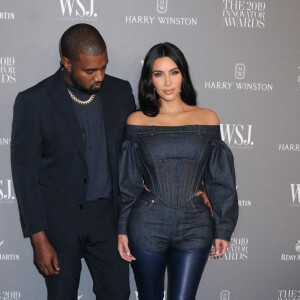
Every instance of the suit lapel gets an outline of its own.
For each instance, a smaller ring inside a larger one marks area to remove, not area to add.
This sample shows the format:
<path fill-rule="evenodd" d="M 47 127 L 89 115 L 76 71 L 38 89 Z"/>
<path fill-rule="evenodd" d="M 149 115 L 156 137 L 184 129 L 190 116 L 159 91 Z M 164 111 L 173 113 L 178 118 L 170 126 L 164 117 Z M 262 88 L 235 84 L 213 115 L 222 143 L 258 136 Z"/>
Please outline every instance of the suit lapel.
<path fill-rule="evenodd" d="M 58 70 L 54 76 L 53 87 L 53 98 L 58 107 L 70 130 L 74 139 L 76 145 L 86 165 L 87 165 L 85 152 L 84 143 L 80 127 L 75 111 L 66 87 L 63 81 L 62 74 L 61 70 Z"/>

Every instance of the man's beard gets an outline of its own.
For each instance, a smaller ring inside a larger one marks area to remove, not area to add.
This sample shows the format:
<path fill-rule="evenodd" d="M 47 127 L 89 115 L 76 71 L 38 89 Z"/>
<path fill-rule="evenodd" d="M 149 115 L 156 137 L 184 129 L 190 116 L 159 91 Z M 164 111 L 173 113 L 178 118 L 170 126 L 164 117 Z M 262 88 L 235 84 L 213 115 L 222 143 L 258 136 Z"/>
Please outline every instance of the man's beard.
<path fill-rule="evenodd" d="M 70 75 L 70 79 L 74 87 L 75 87 L 79 90 L 83 92 L 87 93 L 91 95 L 96 93 L 99 92 L 100 88 L 94 89 L 96 88 L 92 88 L 96 85 L 98 85 L 102 86 L 102 82 L 99 81 L 94 83 L 87 89 L 78 83 L 76 79 L 74 78 L 72 72 Z"/>

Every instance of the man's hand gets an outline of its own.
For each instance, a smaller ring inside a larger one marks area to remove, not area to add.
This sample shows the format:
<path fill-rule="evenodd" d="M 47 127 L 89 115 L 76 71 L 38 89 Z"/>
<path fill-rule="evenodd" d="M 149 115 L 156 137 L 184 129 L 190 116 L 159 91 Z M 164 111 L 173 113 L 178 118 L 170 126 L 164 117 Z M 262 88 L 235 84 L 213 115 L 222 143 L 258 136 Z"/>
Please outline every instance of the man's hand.
<path fill-rule="evenodd" d="M 31 240 L 34 248 L 34 259 L 35 263 L 38 268 L 43 274 L 48 276 L 51 275 L 58 275 L 60 270 L 57 255 L 54 249 L 48 240 L 48 239 L 44 231 L 43 231 L 36 233 L 31 236 Z"/>
<path fill-rule="evenodd" d="M 229 242 L 225 240 L 217 239 L 215 239 L 214 242 L 214 246 L 211 252 L 211 254 L 215 257 L 220 257 L 224 255 L 229 245 Z"/>
<path fill-rule="evenodd" d="M 118 235 L 118 250 L 121 257 L 123 259 L 129 262 L 133 261 L 131 260 L 136 260 L 136 258 L 135 257 L 131 255 L 130 250 L 128 246 L 128 239 L 127 235 Z"/>
<path fill-rule="evenodd" d="M 200 194 L 203 199 L 204 204 L 210 209 L 210 212 L 213 219 L 214 217 L 213 210 L 211 204 L 205 191 L 204 185 L 202 191 L 200 191 L 194 196 L 200 196 Z"/>

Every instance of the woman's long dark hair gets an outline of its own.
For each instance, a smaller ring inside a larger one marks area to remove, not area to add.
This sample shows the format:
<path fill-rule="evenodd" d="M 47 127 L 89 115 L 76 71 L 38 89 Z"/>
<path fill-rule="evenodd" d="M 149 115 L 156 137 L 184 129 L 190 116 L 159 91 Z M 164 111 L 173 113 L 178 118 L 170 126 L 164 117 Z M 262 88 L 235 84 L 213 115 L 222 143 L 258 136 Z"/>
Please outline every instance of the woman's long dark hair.
<path fill-rule="evenodd" d="M 142 112 L 146 115 L 151 117 L 155 117 L 159 112 L 160 103 L 159 101 L 159 97 L 154 88 L 152 77 L 152 69 L 154 61 L 159 58 L 165 57 L 169 57 L 175 62 L 179 69 L 182 75 L 181 98 L 183 102 L 189 105 L 194 106 L 196 105 L 196 91 L 195 91 L 190 77 L 188 65 L 186 60 L 183 54 L 180 49 L 171 43 L 165 42 L 166 43 L 161 43 L 154 46 L 150 49 L 145 58 L 142 70 L 138 88 L 138 93 L 139 105 Z"/>

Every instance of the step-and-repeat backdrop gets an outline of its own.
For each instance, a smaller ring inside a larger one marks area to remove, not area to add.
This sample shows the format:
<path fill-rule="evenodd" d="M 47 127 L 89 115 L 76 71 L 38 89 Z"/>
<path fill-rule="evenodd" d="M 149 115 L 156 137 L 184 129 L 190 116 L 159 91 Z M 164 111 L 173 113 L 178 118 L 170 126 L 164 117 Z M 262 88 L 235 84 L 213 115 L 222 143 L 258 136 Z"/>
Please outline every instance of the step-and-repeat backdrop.
<path fill-rule="evenodd" d="M 43 279 L 34 266 L 32 249 L 29 239 L 23 238 L 19 220 L 18 207 L 12 183 L 10 164 L 10 139 L 13 103 L 18 92 L 27 88 L 54 73 L 59 67 L 59 40 L 63 32 L 72 25 L 80 22 L 89 23 L 97 27 L 104 37 L 108 46 L 109 63 L 107 73 L 130 81 L 135 95 L 143 59 L 150 47 L 157 43 L 167 41 L 174 43 L 182 50 L 188 60 L 194 85 L 198 93 L 198 106 L 212 108 L 219 114 L 221 121 L 222 138 L 231 148 L 235 157 L 240 211 L 240 218 L 228 251 L 221 260 L 210 258 L 198 291 L 197 299 L 210 300 L 300 300 L 300 170 L 300 116 L 300 17 L 300 0 L 184 0 L 114 0 L 29 0 L 25 1 L 1 0 L 0 9 L 0 89 L 1 93 L 0 112 L 0 300 L 46 300 L 46 290 Z M 92 289 L 92 280 L 84 263 L 77 299 L 86 300 L 95 299 Z M 131 300 L 138 299 L 134 280 L 131 272 Z"/>

